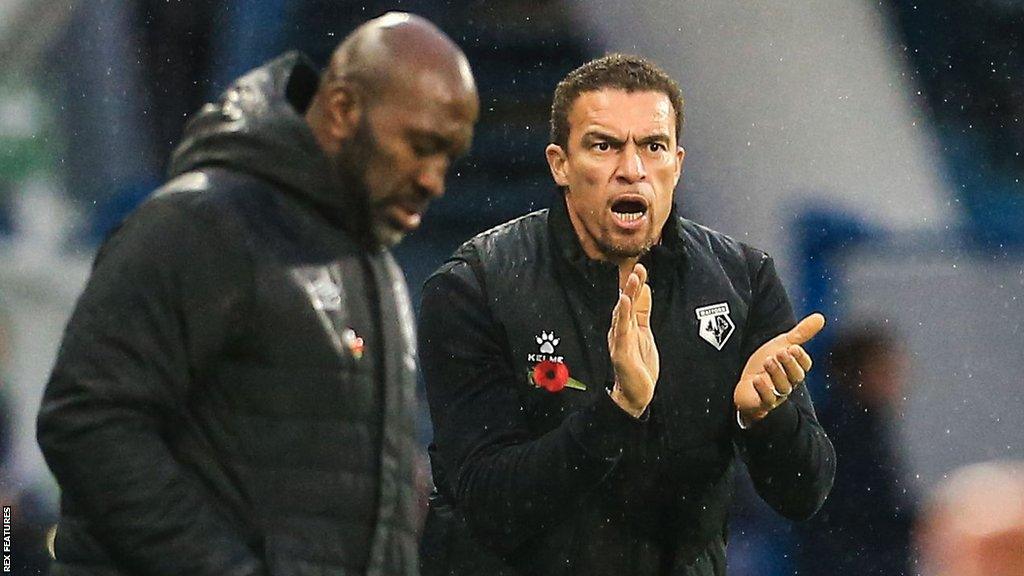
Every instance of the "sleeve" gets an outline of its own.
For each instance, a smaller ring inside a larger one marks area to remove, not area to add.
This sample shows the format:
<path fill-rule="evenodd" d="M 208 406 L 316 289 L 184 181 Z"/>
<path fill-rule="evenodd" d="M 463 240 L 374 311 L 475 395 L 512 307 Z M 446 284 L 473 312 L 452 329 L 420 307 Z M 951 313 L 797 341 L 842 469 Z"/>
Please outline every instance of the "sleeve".
<path fill-rule="evenodd" d="M 798 520 L 810 518 L 821 507 L 831 488 L 835 472 L 835 451 L 818 421 L 806 386 L 799 386 L 786 401 L 763 419 L 746 429 L 736 427 L 737 443 L 757 491 L 762 498 L 779 513 L 788 518 Z M 766 341 L 792 328 L 796 322 L 790 302 L 770 256 L 761 253 L 755 259 L 756 268 L 753 274 L 753 298 L 744 345 L 745 359 Z"/>
<path fill-rule="evenodd" d="M 607 394 L 598 394 L 596 402 L 567 416 L 558 427 L 541 436 L 532 435 L 524 421 L 521 405 L 512 387 L 515 377 L 507 359 L 502 331 L 491 316 L 470 265 L 462 262 L 447 265 L 430 279 L 424 287 L 419 328 L 419 354 L 434 428 L 436 457 L 457 506 L 477 537 L 505 554 L 535 534 L 567 517 L 591 490 L 600 489 L 601 480 L 612 471 L 629 445 L 637 445 L 647 425 L 619 408 Z"/>
<path fill-rule="evenodd" d="M 200 372 L 208 359 L 219 351 L 232 324 L 231 311 L 237 308 L 236 284 L 246 282 L 241 261 L 224 256 L 229 244 L 200 216 L 163 197 L 144 203 L 105 244 L 96 259 L 91 276 L 66 329 L 60 352 L 43 397 L 36 434 L 47 462 L 62 488 L 65 513 L 88 520 L 91 534 L 126 568 L 138 575 L 244 576 L 265 573 L 261 562 L 225 518 L 197 477 L 179 464 L 168 447 L 167 434 L 184 410 L 194 374 Z"/>

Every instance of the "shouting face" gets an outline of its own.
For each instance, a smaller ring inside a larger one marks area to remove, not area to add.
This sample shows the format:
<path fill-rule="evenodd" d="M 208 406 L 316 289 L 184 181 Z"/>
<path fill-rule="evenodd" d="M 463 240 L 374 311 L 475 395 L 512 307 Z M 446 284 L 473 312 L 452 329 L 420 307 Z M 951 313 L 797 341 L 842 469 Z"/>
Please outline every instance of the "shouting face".
<path fill-rule="evenodd" d="M 658 242 L 672 205 L 674 189 L 680 177 L 685 151 L 677 145 L 675 133 L 675 112 L 668 97 L 659 91 L 628 91 L 612 88 L 582 93 L 573 104 L 568 114 L 569 128 L 567 149 L 551 143 L 545 153 L 556 183 L 565 189 L 565 199 L 571 221 L 585 253 L 593 259 L 619 261 L 638 257 Z"/>

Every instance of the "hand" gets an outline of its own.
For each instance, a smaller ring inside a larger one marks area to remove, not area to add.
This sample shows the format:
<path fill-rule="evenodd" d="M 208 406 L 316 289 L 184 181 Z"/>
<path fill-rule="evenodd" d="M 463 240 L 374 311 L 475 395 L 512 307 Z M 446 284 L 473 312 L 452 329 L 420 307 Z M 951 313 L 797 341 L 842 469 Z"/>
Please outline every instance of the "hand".
<path fill-rule="evenodd" d="M 660 369 L 659 355 L 650 326 L 652 299 L 651 289 L 647 282 L 647 272 L 644 266 L 637 263 L 630 274 L 612 313 L 612 321 L 608 336 L 610 357 L 615 375 L 615 384 L 611 393 L 612 399 L 623 409 L 635 417 L 639 417 L 651 402 Z"/>
<path fill-rule="evenodd" d="M 747 361 L 734 392 L 734 402 L 744 425 L 749 425 L 763 418 L 773 409 L 785 402 L 795 387 L 803 382 L 806 374 L 811 368 L 813 361 L 801 345 L 813 338 L 825 325 L 825 317 L 817 312 L 801 320 L 793 329 L 770 340 L 755 351 Z"/>

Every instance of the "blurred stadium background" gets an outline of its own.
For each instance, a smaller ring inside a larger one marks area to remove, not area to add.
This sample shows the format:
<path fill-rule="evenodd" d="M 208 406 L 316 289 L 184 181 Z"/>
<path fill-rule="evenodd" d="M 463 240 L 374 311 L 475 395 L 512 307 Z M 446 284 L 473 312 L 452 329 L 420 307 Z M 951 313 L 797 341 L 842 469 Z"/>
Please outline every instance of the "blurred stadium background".
<path fill-rule="evenodd" d="M 894 452 L 888 480 L 873 477 L 871 466 L 857 471 L 865 485 L 890 483 L 893 497 L 868 503 L 863 522 L 911 514 L 928 490 L 958 466 L 989 459 L 1024 459 L 1024 0 L 972 0 L 655 1 L 636 4 L 606 0 L 351 2 L 320 0 L 0 0 L 0 470 L 0 500 L 15 507 L 15 573 L 39 574 L 47 559 L 42 536 L 55 519 L 57 492 L 34 441 L 34 417 L 68 315 L 87 276 L 93 252 L 106 233 L 157 185 L 186 117 L 240 73 L 288 48 L 299 48 L 322 65 L 333 47 L 356 24 L 390 9 L 410 10 L 430 18 L 465 48 L 481 89 L 482 117 L 470 156 L 454 169 L 446 197 L 432 208 L 422 228 L 397 249 L 415 297 L 422 280 L 463 240 L 492 225 L 549 203 L 554 192 L 543 157 L 551 93 L 562 75 L 585 60 L 612 50 L 650 56 L 680 81 L 686 98 L 686 168 L 676 199 L 685 215 L 773 253 L 799 312 L 825 311 L 832 325 L 815 346 L 820 358 L 838 335 L 865 325 L 881 326 L 901 342 L 907 363 L 902 392 L 881 420 Z M 823 574 L 800 565 L 807 540 L 748 496 L 742 483 L 730 543 L 730 575 Z M 820 412 L 841 403 L 831 378 L 821 370 L 810 384 Z M 851 560 L 873 553 L 852 537 L 845 549 Z"/>

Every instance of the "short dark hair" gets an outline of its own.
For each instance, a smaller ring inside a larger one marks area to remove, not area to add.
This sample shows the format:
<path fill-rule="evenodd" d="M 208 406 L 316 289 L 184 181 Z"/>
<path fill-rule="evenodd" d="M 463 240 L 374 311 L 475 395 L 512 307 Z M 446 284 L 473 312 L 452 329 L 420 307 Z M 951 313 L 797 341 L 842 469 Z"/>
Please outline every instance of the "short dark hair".
<path fill-rule="evenodd" d="M 588 62 L 568 73 L 556 88 L 551 110 L 550 125 L 550 134 L 551 142 L 567 149 L 569 130 L 568 116 L 573 104 L 582 93 L 596 91 L 606 88 L 620 89 L 627 92 L 646 91 L 662 92 L 668 97 L 675 111 L 676 140 L 681 138 L 683 123 L 683 97 L 678 83 L 660 68 L 645 58 L 638 56 L 613 53 Z"/>

